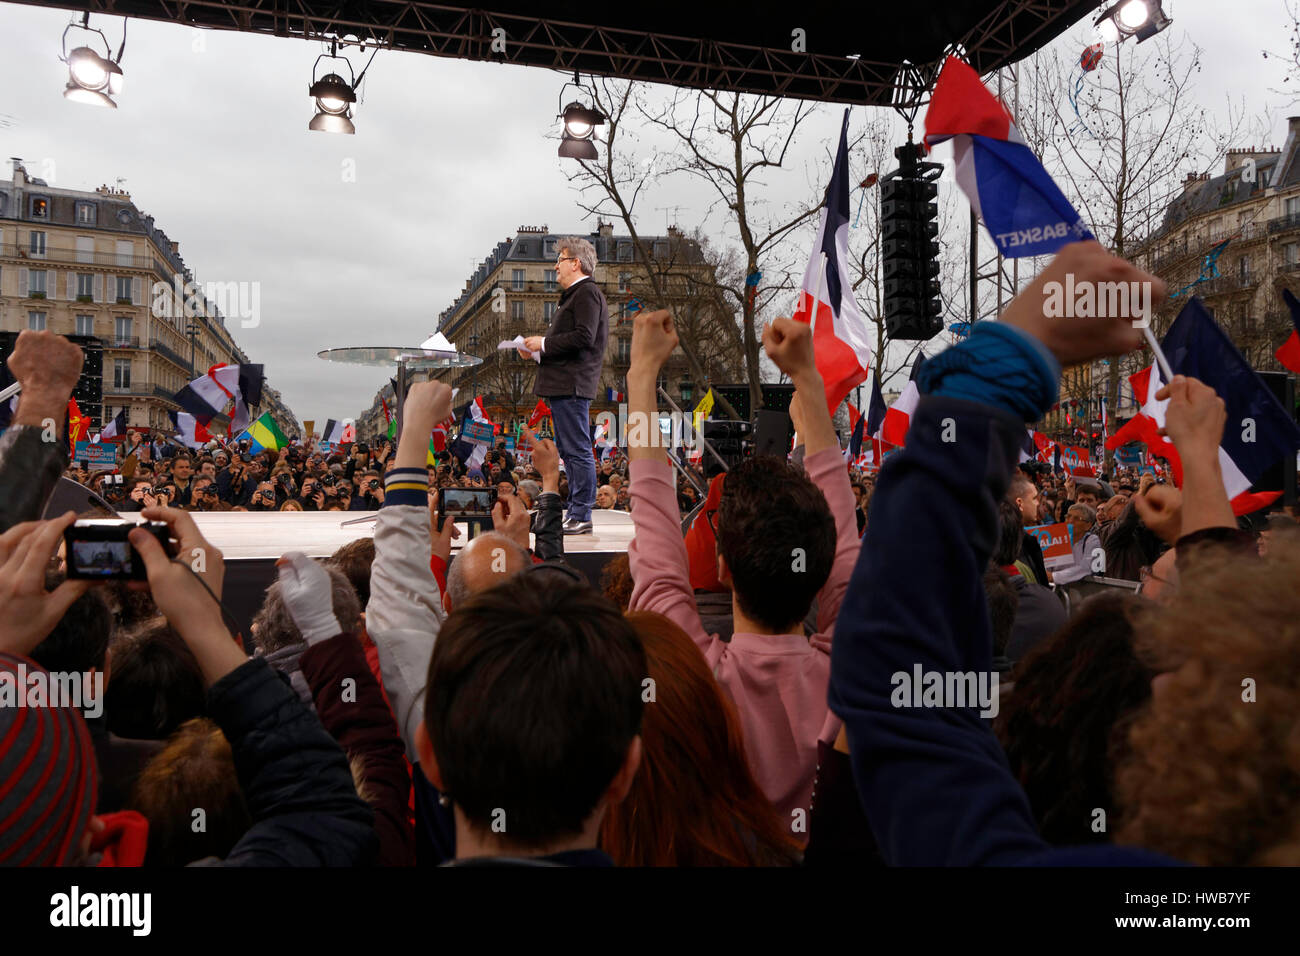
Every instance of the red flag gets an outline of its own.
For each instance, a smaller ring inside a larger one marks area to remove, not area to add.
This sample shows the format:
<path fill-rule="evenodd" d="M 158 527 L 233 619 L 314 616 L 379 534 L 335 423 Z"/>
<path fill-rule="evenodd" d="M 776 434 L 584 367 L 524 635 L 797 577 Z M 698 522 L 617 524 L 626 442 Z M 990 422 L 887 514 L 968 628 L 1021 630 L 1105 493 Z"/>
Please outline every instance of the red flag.
<path fill-rule="evenodd" d="M 539 399 L 528 420 L 528 428 L 535 429 L 540 422 L 544 419 L 551 416 L 551 411 L 543 399 Z"/>
<path fill-rule="evenodd" d="M 70 454 L 75 453 L 75 442 L 87 440 L 89 428 L 89 419 L 83 416 L 74 398 L 70 398 L 67 405 L 68 419 L 68 433 Z"/>

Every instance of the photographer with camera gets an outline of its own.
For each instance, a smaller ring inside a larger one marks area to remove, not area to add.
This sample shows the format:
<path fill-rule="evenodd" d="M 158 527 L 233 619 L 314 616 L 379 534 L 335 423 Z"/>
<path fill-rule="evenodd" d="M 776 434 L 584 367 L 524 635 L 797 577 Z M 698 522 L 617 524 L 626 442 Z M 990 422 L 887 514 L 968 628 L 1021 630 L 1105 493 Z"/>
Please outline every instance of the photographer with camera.
<path fill-rule="evenodd" d="M 357 475 L 356 491 L 351 500 L 348 511 L 369 511 L 378 510 L 384 502 L 384 484 L 378 472 L 373 470 L 367 470 Z"/>

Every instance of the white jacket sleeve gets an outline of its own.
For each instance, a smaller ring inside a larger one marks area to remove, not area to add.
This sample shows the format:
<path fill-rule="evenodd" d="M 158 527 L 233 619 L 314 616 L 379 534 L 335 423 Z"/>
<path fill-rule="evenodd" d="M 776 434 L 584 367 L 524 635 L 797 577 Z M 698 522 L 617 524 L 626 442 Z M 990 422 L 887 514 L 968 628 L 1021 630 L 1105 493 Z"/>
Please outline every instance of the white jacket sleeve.
<path fill-rule="evenodd" d="M 371 572 L 371 596 L 366 611 L 367 632 L 377 647 L 384 686 L 405 744 L 408 758 L 413 764 L 419 760 L 415 750 L 415 731 L 423 719 L 427 673 L 436 637 L 445 617 L 440 590 L 430 567 L 431 549 L 428 505 L 402 504 L 400 495 L 388 490 L 384 507 L 379 510 L 374 538 L 376 553 Z M 411 482 L 414 476 L 399 475 L 396 468 L 388 474 L 386 484 L 392 488 L 395 482 Z M 421 471 L 421 475 L 427 487 L 427 476 Z"/>

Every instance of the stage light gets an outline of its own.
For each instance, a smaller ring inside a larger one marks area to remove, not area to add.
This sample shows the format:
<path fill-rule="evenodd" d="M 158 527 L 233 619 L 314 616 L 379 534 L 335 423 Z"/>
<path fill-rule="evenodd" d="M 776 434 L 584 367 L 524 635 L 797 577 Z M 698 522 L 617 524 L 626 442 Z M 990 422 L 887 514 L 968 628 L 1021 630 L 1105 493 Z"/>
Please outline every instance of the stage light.
<path fill-rule="evenodd" d="M 1118 16 L 1120 23 L 1131 31 L 1134 31 L 1145 23 L 1150 16 L 1150 12 L 1144 0 L 1130 0 L 1120 8 Z"/>
<path fill-rule="evenodd" d="M 313 68 L 313 80 L 308 93 L 314 101 L 317 112 L 309 124 L 309 130 L 350 135 L 355 133 L 351 109 L 357 101 L 357 91 L 368 67 L 374 58 L 374 53 L 359 77 L 354 74 L 349 60 L 337 53 L 338 43 L 337 39 L 331 41 L 330 53 L 319 56 Z M 318 69 L 323 59 L 337 60 L 346 68 L 348 79 L 343 78 L 342 72 L 331 72 L 318 76 Z"/>
<path fill-rule="evenodd" d="M 1094 23 L 1101 35 L 1103 42 L 1123 41 L 1129 37 L 1135 37 L 1141 43 L 1167 28 L 1172 22 L 1162 9 L 1162 0 L 1119 0 L 1100 15 Z"/>
<path fill-rule="evenodd" d="M 72 23 L 65 28 L 62 41 L 63 53 L 60 59 L 68 65 L 69 75 L 63 96 L 73 102 L 116 109 L 117 105 L 109 94 L 119 94 L 123 85 L 123 70 L 112 56 L 108 42 L 102 31 L 88 26 L 89 13 L 85 13 L 81 24 Z M 98 34 L 105 47 L 105 55 L 101 55 L 89 46 L 78 46 L 68 53 L 67 42 L 68 32 L 73 29 Z M 120 59 L 125 45 L 125 29 L 124 25 L 123 42 L 116 59 Z"/>
<path fill-rule="evenodd" d="M 355 127 L 347 113 L 338 114 L 319 112 L 309 124 L 309 130 L 345 134 L 355 134 Z"/>
<path fill-rule="evenodd" d="M 562 114 L 563 124 L 561 142 L 558 152 L 559 157 L 593 160 L 597 159 L 599 154 L 594 144 L 595 134 L 595 127 L 605 123 L 605 116 L 599 111 L 585 107 L 581 103 L 574 101 L 565 107 Z"/>

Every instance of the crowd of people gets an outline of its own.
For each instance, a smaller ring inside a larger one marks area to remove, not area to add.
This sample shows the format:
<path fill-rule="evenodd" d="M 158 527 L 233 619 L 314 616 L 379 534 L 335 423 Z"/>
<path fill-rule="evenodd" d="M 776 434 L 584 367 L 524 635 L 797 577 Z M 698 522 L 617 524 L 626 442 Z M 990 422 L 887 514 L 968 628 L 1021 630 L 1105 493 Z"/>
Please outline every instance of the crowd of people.
<path fill-rule="evenodd" d="M 762 330 L 765 353 L 796 387 L 790 410 L 803 449 L 798 461 L 751 455 L 714 480 L 686 534 L 681 521 L 700 500 L 658 447 L 635 445 L 599 466 L 598 506 L 629 510 L 635 539 L 596 588 L 565 559 L 561 459 L 553 441 L 529 433 L 529 466 L 498 447 L 478 473 L 427 460 L 429 433 L 451 413 L 451 389 L 431 381 L 410 388 L 397 446 L 356 444 L 347 454 L 217 452 L 137 461 L 122 486 L 79 475 L 118 507 L 170 526 L 171 553 L 141 529 L 130 532 L 149 581 L 97 585 L 65 577 L 59 548 L 74 513 L 41 521 L 42 504 L 68 463 L 66 441 L 42 441 L 42 423 L 59 415 L 82 367 L 77 346 L 49 333 L 23 332 L 9 365 L 24 389 L 13 425 L 0 439 L 0 864 L 41 865 L 677 865 L 1300 864 L 1300 627 L 1300 525 L 1279 510 L 1258 535 L 1237 524 L 1218 467 L 1225 405 L 1200 381 L 1178 377 L 1164 387 L 1168 434 L 1183 461 L 1181 489 L 1124 471 L 1092 481 L 1017 467 L 1026 428 L 1056 402 L 1061 367 L 1138 348 L 1140 334 L 1126 318 L 1047 319 L 1041 286 L 1071 273 L 1077 281 L 1158 281 L 1091 242 L 1068 245 L 1000 317 L 925 364 L 906 445 L 871 477 L 846 468 L 805 324 L 778 318 Z M 378 510 L 375 531 L 322 561 L 287 552 L 247 634 L 222 607 L 224 562 L 187 510 Z M 636 315 L 628 380 L 629 414 L 655 415 L 657 378 L 678 342 L 669 312 Z M 4 706 L 5 685 L 41 672 L 103 681 L 102 708 Z M 438 487 L 495 487 L 494 528 L 452 551 L 458 528 L 430 508 Z M 1062 520 L 1072 527 L 1071 563 L 1049 572 L 1030 526 Z M 1133 581 L 1066 604 L 1061 594 L 1087 578 Z M 205 807 L 207 827 L 191 827 L 192 807 Z"/>

